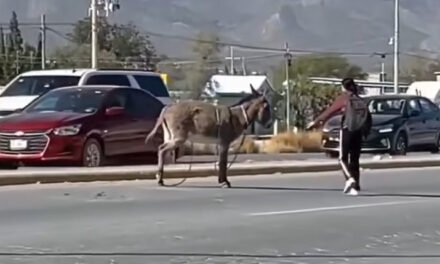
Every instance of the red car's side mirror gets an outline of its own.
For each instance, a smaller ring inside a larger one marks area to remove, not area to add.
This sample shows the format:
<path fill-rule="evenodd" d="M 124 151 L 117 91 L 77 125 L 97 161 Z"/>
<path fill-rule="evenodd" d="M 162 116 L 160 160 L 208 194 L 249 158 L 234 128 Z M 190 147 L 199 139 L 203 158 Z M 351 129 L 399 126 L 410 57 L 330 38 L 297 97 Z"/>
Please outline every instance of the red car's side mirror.
<path fill-rule="evenodd" d="M 125 112 L 123 107 L 111 107 L 106 109 L 106 115 L 109 116 L 116 116 L 121 115 Z"/>

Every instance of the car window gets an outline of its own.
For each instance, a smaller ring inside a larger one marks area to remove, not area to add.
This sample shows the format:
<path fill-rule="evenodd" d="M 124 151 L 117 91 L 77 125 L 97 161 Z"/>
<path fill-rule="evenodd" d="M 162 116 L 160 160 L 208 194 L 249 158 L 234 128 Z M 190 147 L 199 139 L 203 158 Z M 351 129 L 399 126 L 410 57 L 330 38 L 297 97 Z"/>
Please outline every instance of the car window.
<path fill-rule="evenodd" d="M 424 113 L 430 113 L 437 112 L 439 110 L 437 106 L 431 102 L 426 99 L 420 99 L 419 101 L 422 109 Z"/>
<path fill-rule="evenodd" d="M 169 97 L 169 94 L 167 88 L 164 83 L 161 77 L 157 76 L 137 75 L 132 76 L 135 78 L 139 85 L 141 89 L 145 90 L 151 93 L 155 96 L 160 97 Z"/>
<path fill-rule="evenodd" d="M 126 86 L 130 86 L 130 83 L 126 75 L 94 75 L 89 78 L 86 82 L 87 85 L 107 85 Z"/>
<path fill-rule="evenodd" d="M 417 111 L 421 112 L 421 110 L 420 106 L 418 102 L 418 100 L 414 99 L 410 99 L 408 102 L 408 111 L 409 113 L 413 111 Z"/>
<path fill-rule="evenodd" d="M 103 91 L 92 89 L 83 90 L 81 89 L 67 90 L 55 91 L 47 94 L 41 97 L 24 110 L 27 112 L 64 112 L 87 113 L 93 113 L 97 111 L 100 107 L 103 100 L 104 95 Z"/>
<path fill-rule="evenodd" d="M 373 114 L 397 115 L 401 114 L 405 103 L 404 99 L 397 98 L 397 99 L 391 98 L 393 99 L 385 98 L 375 98 L 377 99 L 373 99 L 368 102 L 369 111 Z"/>
<path fill-rule="evenodd" d="M 159 100 L 141 91 L 131 90 L 127 91 L 129 95 L 129 104 L 127 110 L 130 114 L 136 117 L 143 118 L 155 118 L 159 116 L 161 111 L 162 111 L 163 105 Z"/>
<path fill-rule="evenodd" d="M 40 104 L 36 105 L 34 108 L 34 110 L 43 111 L 47 109 L 50 109 L 55 108 L 59 98 L 51 96 L 40 102 Z"/>
<path fill-rule="evenodd" d="M 78 85 L 80 78 L 79 76 L 25 76 L 17 79 L 7 87 L 1 96 L 39 96 L 56 88 Z"/>
<path fill-rule="evenodd" d="M 127 110 L 127 105 L 129 104 L 129 100 L 127 95 L 124 91 L 120 90 L 116 90 L 110 94 L 106 100 L 105 104 L 105 108 L 118 107 L 122 107 Z"/>

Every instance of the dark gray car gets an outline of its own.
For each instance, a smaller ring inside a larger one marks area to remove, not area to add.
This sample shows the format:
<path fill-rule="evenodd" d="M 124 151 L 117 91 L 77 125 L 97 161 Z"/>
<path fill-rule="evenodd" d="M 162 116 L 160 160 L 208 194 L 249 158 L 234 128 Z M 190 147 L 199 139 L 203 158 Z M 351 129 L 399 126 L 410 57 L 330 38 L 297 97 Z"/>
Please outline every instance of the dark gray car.
<path fill-rule="evenodd" d="M 375 153 L 388 153 L 392 155 L 405 155 L 409 151 L 430 151 L 434 153 L 439 152 L 440 146 L 440 108 L 426 97 L 402 94 L 398 95 L 387 95 L 366 97 L 372 116 L 373 125 L 371 133 L 362 145 L 362 152 Z M 323 127 L 322 147 L 326 153 L 330 156 L 336 157 L 339 152 L 339 129 L 341 116 L 337 115 L 328 120 Z"/>

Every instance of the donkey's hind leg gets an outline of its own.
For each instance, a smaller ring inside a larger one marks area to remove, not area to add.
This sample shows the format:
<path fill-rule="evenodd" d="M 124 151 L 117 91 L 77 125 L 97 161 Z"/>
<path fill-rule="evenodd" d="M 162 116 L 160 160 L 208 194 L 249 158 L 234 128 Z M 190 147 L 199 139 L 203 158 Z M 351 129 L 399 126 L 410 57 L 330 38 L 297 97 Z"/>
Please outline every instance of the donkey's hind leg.
<path fill-rule="evenodd" d="M 176 140 L 171 140 L 167 142 L 166 142 L 159 146 L 158 155 L 158 170 L 156 176 L 156 180 L 158 181 L 158 185 L 160 186 L 164 186 L 163 176 L 164 172 L 164 159 L 167 153 L 174 150 L 178 147 L 182 145 L 184 142 L 184 140 L 174 139 Z"/>
<path fill-rule="evenodd" d="M 219 161 L 218 180 L 218 181 L 222 188 L 228 187 L 226 188 L 231 188 L 231 184 L 230 183 L 227 179 L 227 171 L 228 155 L 229 145 L 224 146 L 220 145 L 219 148 Z"/>

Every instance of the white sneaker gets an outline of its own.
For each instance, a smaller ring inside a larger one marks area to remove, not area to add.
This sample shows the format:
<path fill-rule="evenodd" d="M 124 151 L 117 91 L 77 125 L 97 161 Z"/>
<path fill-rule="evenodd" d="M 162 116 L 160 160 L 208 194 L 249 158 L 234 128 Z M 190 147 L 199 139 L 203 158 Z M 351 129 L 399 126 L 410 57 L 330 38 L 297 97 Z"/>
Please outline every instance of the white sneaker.
<path fill-rule="evenodd" d="M 355 184 L 355 180 L 352 178 L 351 178 L 347 180 L 345 184 L 345 186 L 343 192 L 346 193 L 351 189 L 353 189 Z"/>
<path fill-rule="evenodd" d="M 359 194 L 359 192 L 353 188 L 351 188 L 349 192 L 348 191 L 347 195 L 354 196 L 358 196 Z"/>

